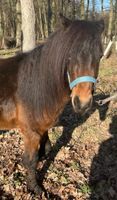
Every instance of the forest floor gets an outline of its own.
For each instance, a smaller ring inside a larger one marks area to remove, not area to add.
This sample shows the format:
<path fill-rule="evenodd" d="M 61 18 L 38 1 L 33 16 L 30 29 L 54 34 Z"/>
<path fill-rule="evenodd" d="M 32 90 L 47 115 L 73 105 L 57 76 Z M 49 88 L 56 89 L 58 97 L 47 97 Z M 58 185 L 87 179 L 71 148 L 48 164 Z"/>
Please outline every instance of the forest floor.
<path fill-rule="evenodd" d="M 111 102 L 110 104 L 100 107 L 94 103 L 93 107 L 89 114 L 81 117 L 74 113 L 72 109 L 71 104 L 67 105 L 60 119 L 60 125 L 49 130 L 49 135 L 52 145 L 52 150 L 47 159 L 40 162 L 38 166 L 39 172 L 39 184 L 42 183 L 46 191 L 46 197 L 43 192 L 42 200 L 109 200 L 117 200 L 117 102 Z M 0 134 L 0 200 L 39 200 L 39 197 L 28 191 L 26 180 L 26 171 L 22 164 L 22 155 L 24 150 L 23 141 L 20 134 L 15 131 L 12 131 Z M 101 62 L 100 68 L 99 83 L 98 83 L 95 95 L 95 99 L 99 99 L 114 93 L 117 89 L 117 55 L 111 55 L 111 57 Z"/>

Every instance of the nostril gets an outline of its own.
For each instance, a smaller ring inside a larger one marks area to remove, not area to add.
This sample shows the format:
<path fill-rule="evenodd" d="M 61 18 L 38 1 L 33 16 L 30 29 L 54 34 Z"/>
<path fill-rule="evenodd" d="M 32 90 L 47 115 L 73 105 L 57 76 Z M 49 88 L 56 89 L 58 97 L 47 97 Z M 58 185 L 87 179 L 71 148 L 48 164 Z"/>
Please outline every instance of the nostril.
<path fill-rule="evenodd" d="M 78 108 L 79 110 L 81 106 L 79 97 L 77 96 L 75 96 L 73 102 L 74 100 L 74 106 Z"/>
<path fill-rule="evenodd" d="M 87 101 L 83 101 L 83 99 L 81 102 L 81 98 L 80 100 L 79 95 L 78 97 L 77 95 L 73 97 L 72 100 L 72 104 L 75 111 L 75 112 L 86 111 L 91 108 L 92 104 L 92 97 L 91 99 L 89 98 L 85 100 Z"/>

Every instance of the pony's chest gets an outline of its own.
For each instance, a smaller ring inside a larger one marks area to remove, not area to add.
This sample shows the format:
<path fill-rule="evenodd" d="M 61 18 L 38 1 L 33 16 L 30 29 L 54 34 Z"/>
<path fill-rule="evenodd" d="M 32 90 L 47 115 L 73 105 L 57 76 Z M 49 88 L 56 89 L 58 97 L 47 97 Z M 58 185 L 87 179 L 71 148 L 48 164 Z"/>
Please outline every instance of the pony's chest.
<path fill-rule="evenodd" d="M 10 99 L 7 99 L 1 102 L 0 105 L 0 128 L 12 128 L 12 126 L 16 119 L 16 106 L 14 101 L 13 98 L 8 98 Z"/>

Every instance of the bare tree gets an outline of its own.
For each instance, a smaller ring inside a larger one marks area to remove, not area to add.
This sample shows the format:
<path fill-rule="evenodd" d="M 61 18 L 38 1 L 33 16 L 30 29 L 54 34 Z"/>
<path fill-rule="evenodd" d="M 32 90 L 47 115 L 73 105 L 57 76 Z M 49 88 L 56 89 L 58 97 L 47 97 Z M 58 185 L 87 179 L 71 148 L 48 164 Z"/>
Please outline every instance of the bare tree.
<path fill-rule="evenodd" d="M 86 17 L 84 18 L 88 19 L 89 9 L 89 0 L 87 0 L 86 9 L 86 16 L 85 14 Z"/>
<path fill-rule="evenodd" d="M 4 30 L 4 37 L 7 37 L 9 33 L 8 34 L 9 25 L 8 27 L 9 21 L 8 13 L 7 0 L 4 0 L 4 3 L 2 0 L 2 6 L 3 18 L 4 28 L 3 26 Z"/>
<path fill-rule="evenodd" d="M 72 0 L 72 14 L 74 19 L 75 19 L 76 9 L 76 4 L 75 0 Z"/>
<path fill-rule="evenodd" d="M 104 0 L 101 0 L 101 14 L 103 17 L 103 13 L 104 9 L 103 11 L 104 7 Z"/>
<path fill-rule="evenodd" d="M 115 49 L 117 53 L 117 0 L 115 0 Z"/>
<path fill-rule="evenodd" d="M 21 8 L 22 20 L 22 24 L 23 40 L 23 51 L 28 51 L 34 48 L 35 46 L 35 12 L 33 2 L 33 0 L 20 0 L 21 2 Z"/>
<path fill-rule="evenodd" d="M 81 14 L 81 19 L 84 19 L 85 17 L 85 9 L 84 0 L 81 0 L 80 6 Z"/>
<path fill-rule="evenodd" d="M 113 0 L 110 0 L 110 9 L 109 18 L 108 31 L 108 35 L 107 33 L 108 37 L 108 40 L 110 40 L 112 36 L 113 20 Z"/>
<path fill-rule="evenodd" d="M 92 19 L 95 19 L 95 0 L 92 0 Z"/>
<path fill-rule="evenodd" d="M 2 7 L 0 5 L 0 48 L 4 47 L 2 46 L 3 38 L 3 29 L 2 16 Z"/>
<path fill-rule="evenodd" d="M 51 0 L 48 0 L 48 36 L 51 32 L 51 19 L 52 15 L 51 6 Z"/>
<path fill-rule="evenodd" d="M 16 17 L 16 0 L 7 0 L 7 4 L 8 10 L 7 12 L 9 17 L 8 16 L 9 20 L 10 34 L 9 35 L 14 39 L 15 39 L 16 33 L 16 26 L 17 22 Z"/>
<path fill-rule="evenodd" d="M 16 45 L 17 47 L 21 46 L 21 11 L 20 0 L 17 0 L 16 7 L 16 11 L 17 21 L 16 25 L 17 23 L 16 32 Z"/>

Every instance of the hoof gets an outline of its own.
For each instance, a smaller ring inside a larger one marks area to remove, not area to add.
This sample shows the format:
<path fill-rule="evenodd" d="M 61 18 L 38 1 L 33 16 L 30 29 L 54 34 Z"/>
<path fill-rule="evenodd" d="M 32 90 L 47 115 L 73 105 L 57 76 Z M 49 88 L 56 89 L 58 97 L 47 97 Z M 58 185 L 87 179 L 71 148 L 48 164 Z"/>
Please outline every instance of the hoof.
<path fill-rule="evenodd" d="M 40 196 L 41 198 L 42 194 L 42 188 L 40 186 L 36 185 L 36 187 L 34 189 L 34 193 Z"/>
<path fill-rule="evenodd" d="M 38 185 L 35 185 L 35 186 L 31 184 L 28 183 L 28 190 L 36 194 L 37 195 L 41 196 L 43 191 L 42 192 L 42 188 Z"/>
<path fill-rule="evenodd" d="M 35 193 L 36 194 L 41 195 L 43 190 L 42 191 L 42 187 L 38 185 L 38 183 L 35 176 L 31 176 L 31 173 L 27 178 L 27 184 L 28 188 L 30 191 Z"/>

